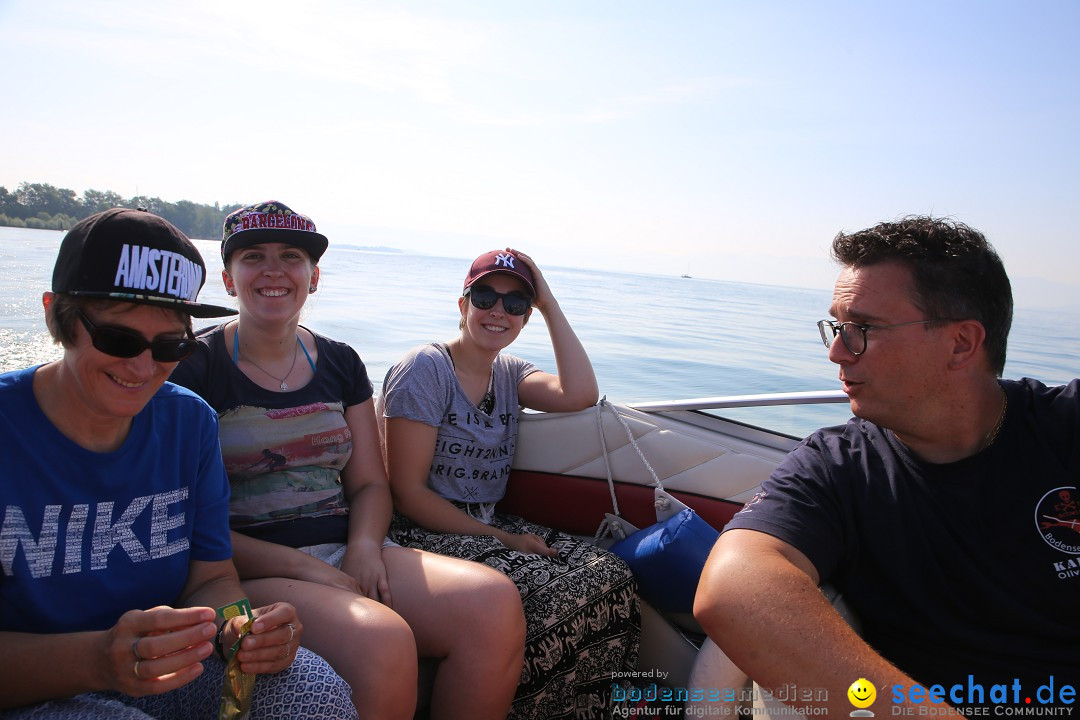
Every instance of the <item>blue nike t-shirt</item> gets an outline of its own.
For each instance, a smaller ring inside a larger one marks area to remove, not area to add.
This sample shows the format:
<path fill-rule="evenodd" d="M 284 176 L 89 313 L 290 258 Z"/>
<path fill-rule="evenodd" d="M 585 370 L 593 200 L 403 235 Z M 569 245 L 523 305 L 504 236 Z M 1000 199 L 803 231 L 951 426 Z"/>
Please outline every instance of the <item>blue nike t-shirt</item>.
<path fill-rule="evenodd" d="M 167 382 L 132 421 L 131 431 L 121 447 L 112 453 L 91 452 L 68 439 L 47 419 L 34 398 L 32 383 L 36 367 L 0 375 L 0 436 L 7 441 L 0 486 L 0 630 L 40 633 L 68 632 L 107 629 L 126 611 L 175 604 L 187 580 L 190 560 L 217 561 L 231 558 L 228 522 L 229 489 L 218 446 L 217 420 L 212 410 L 196 395 Z"/>

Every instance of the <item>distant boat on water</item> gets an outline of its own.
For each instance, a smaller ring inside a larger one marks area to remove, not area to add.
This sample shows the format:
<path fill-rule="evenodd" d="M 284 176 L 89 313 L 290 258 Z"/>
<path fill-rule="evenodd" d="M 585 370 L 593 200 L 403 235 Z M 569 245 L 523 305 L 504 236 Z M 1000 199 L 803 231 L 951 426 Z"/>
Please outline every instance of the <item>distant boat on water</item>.
<path fill-rule="evenodd" d="M 689 263 L 688 266 L 686 273 L 682 274 L 681 277 L 684 278 L 689 278 L 693 277 L 689 274 Z"/>

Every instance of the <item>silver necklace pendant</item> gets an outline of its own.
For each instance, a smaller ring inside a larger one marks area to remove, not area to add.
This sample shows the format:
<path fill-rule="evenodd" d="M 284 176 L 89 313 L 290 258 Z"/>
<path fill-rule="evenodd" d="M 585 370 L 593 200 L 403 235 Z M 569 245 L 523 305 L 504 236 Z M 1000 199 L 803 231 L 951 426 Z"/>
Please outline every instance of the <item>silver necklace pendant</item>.
<path fill-rule="evenodd" d="M 281 392 L 282 391 L 288 391 L 289 387 L 287 383 L 283 380 L 280 385 Z"/>

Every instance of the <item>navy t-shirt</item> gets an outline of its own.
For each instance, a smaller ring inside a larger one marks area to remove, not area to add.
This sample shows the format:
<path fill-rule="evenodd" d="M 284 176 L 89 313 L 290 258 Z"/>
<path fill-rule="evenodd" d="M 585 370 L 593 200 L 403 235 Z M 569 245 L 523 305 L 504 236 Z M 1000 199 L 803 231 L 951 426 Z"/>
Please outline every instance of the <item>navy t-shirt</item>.
<path fill-rule="evenodd" d="M 986 686 L 1019 678 L 1029 693 L 1049 679 L 1080 684 L 1080 380 L 1054 389 L 1027 379 L 1001 382 L 1008 395 L 1007 415 L 996 441 L 983 452 L 953 464 L 935 465 L 919 460 L 887 430 L 855 417 L 846 425 L 816 432 L 795 449 L 725 529 L 748 528 L 772 534 L 797 548 L 811 560 L 823 580 L 835 584 L 860 618 L 866 640 L 888 659 L 924 685 L 967 683 L 969 675 Z"/>

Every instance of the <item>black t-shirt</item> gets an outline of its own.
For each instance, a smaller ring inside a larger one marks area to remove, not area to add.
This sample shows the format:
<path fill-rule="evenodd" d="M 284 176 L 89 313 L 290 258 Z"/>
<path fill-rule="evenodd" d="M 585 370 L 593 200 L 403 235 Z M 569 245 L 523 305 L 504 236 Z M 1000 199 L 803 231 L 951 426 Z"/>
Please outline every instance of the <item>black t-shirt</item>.
<path fill-rule="evenodd" d="M 865 639 L 884 656 L 924 685 L 968 683 L 968 676 L 985 686 L 1018 678 L 1029 695 L 1053 674 L 1056 683 L 1080 684 L 1080 464 L 1080 380 L 1053 389 L 1026 379 L 1001 382 L 1008 395 L 1007 415 L 995 443 L 981 453 L 953 464 L 935 465 L 918 460 L 890 432 L 860 418 L 813 434 L 794 450 L 726 529 L 745 528 L 773 534 L 806 554 L 823 579 L 837 586 L 859 617 Z"/>
<path fill-rule="evenodd" d="M 372 395 L 372 386 L 362 361 L 350 346 L 313 333 L 319 353 L 313 378 L 306 386 L 276 393 L 256 385 L 236 366 L 224 340 L 223 325 L 198 332 L 199 349 L 176 368 L 170 380 L 200 394 L 219 415 L 221 448 L 231 485 L 230 520 L 233 529 L 258 538 L 295 547 L 347 540 L 348 508 L 339 474 L 352 454 L 352 439 L 344 414 L 349 407 L 367 401 Z"/>

